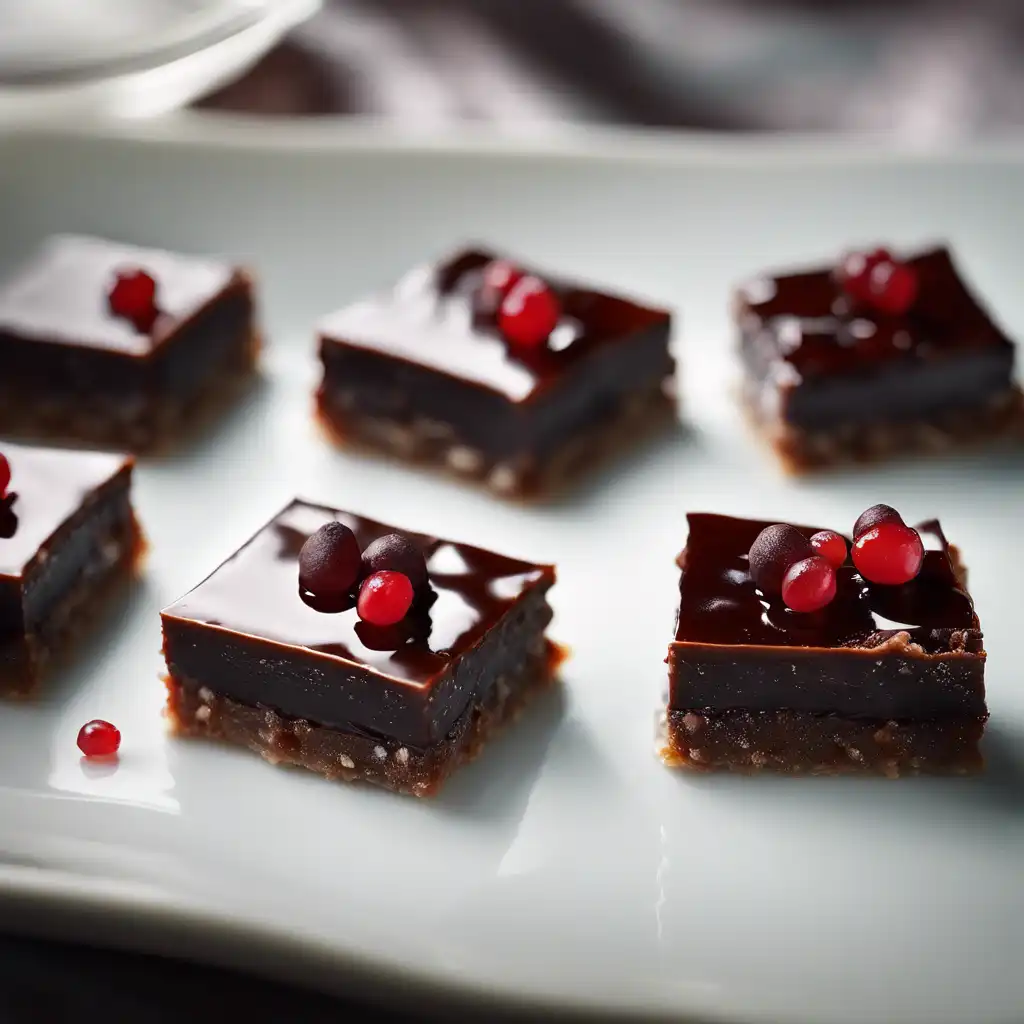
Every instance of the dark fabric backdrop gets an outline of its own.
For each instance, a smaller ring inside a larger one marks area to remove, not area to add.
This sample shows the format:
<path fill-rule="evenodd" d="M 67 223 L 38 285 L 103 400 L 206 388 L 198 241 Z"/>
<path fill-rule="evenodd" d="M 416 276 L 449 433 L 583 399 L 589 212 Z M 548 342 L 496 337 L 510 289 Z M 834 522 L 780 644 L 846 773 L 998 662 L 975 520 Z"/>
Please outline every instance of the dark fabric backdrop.
<path fill-rule="evenodd" d="M 536 131 L 554 130 L 566 120 L 712 129 L 891 130 L 920 142 L 1024 126 L 1024 4 L 1016 0 L 668 0 L 325 0 L 323 10 L 243 79 L 207 101 L 209 106 L 283 115 L 369 113 L 420 126 L 479 119 Z"/>

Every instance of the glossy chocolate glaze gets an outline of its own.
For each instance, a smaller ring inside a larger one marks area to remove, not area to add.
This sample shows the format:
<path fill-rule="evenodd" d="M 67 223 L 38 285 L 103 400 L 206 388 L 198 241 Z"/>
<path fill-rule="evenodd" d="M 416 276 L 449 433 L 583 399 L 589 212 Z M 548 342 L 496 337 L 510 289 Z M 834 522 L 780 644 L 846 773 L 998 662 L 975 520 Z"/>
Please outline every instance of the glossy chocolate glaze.
<path fill-rule="evenodd" d="M 919 294 L 914 306 L 903 316 L 890 316 L 852 305 L 838 284 L 832 269 L 755 279 L 740 289 L 738 318 L 742 336 L 742 354 L 751 377 L 774 390 L 781 417 L 803 427 L 826 427 L 837 422 L 869 422 L 910 420 L 947 412 L 954 407 L 974 407 L 1011 388 L 1014 353 L 1012 344 L 968 290 L 945 248 L 936 248 L 907 260 L 918 274 Z"/>
<path fill-rule="evenodd" d="M 125 485 L 132 463 L 123 456 L 102 453 L 31 447 L 0 441 L 0 451 L 9 459 L 12 474 L 9 492 L 14 496 L 0 507 L 0 577 L 15 579 L 23 577 L 39 555 L 62 529 L 73 521 L 94 498 L 101 489 L 119 475 L 125 475 Z"/>
<path fill-rule="evenodd" d="M 966 288 L 945 247 L 923 253 L 908 260 L 918 275 L 919 294 L 912 308 L 903 316 L 889 316 L 852 305 L 840 287 L 831 269 L 759 279 L 746 285 L 742 291 L 744 329 L 770 328 L 775 337 L 776 354 L 787 361 L 803 379 L 862 371 L 890 361 L 924 361 L 951 354 L 994 346 L 1003 348 L 1011 344 Z"/>
<path fill-rule="evenodd" d="M 983 651 L 980 627 L 970 598 L 958 581 L 945 536 L 936 520 L 918 525 L 927 552 L 918 578 L 900 587 L 869 584 L 849 561 L 837 571 L 837 595 L 829 605 L 816 613 L 797 613 L 786 608 L 780 597 L 764 595 L 750 578 L 747 553 L 758 533 L 770 523 L 708 514 L 691 514 L 680 585 L 680 600 L 674 644 L 670 651 L 671 707 L 744 707 L 750 710 L 792 709 L 897 718 L 919 715 L 984 714 Z M 822 527 L 797 527 L 808 537 Z"/>
<path fill-rule="evenodd" d="M 486 388 L 517 404 L 532 401 L 547 391 L 573 368 L 606 349 L 615 348 L 639 335 L 658 330 L 666 344 L 671 320 L 669 312 L 539 274 L 559 296 L 564 313 L 547 346 L 523 351 L 506 343 L 491 318 L 479 316 L 474 300 L 482 269 L 496 254 L 472 249 L 433 266 L 424 266 L 411 271 L 391 290 L 348 307 L 326 318 L 320 325 L 320 336 L 327 341 L 404 361 Z"/>
<path fill-rule="evenodd" d="M 863 580 L 849 559 L 837 572 L 837 597 L 818 613 L 796 613 L 787 608 L 780 597 L 762 594 L 749 575 L 747 554 L 756 536 L 770 523 L 709 514 L 690 514 L 676 640 L 708 643 L 814 647 L 869 646 L 904 629 L 914 643 L 933 649 L 936 632 L 977 629 L 972 601 L 956 580 L 945 539 L 937 522 L 918 526 L 927 548 L 920 576 L 901 587 L 880 586 Z M 823 527 L 798 527 L 808 538 Z"/>
<path fill-rule="evenodd" d="M 227 265 L 215 261 L 126 245 L 96 238 L 69 235 L 52 237 L 23 268 L 0 287 L 0 347 L 7 337 L 102 350 L 123 356 L 146 357 L 183 324 L 204 309 L 235 280 L 237 272 Z M 157 280 L 157 304 L 161 312 L 149 333 L 141 333 L 128 321 L 113 315 L 108 308 L 108 290 L 119 269 L 137 267 L 145 270 Z"/>
<path fill-rule="evenodd" d="M 353 607 L 340 612 L 321 612 L 299 594 L 297 556 L 305 540 L 331 518 L 351 527 L 362 547 L 396 528 L 342 512 L 296 500 L 194 590 L 164 611 L 166 617 L 191 620 L 266 639 L 282 645 L 304 647 L 330 657 L 366 666 L 412 685 L 425 686 L 454 659 L 476 644 L 487 630 L 512 607 L 529 587 L 552 579 L 552 570 L 465 545 L 407 532 L 424 549 L 435 600 L 409 614 L 402 630 L 385 630 L 360 621 Z"/>

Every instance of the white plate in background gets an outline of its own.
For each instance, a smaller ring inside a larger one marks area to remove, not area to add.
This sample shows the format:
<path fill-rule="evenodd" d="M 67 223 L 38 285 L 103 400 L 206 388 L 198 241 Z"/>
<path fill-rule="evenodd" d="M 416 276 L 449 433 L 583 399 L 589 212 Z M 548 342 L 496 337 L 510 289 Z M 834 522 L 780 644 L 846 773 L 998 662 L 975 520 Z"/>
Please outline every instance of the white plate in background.
<path fill-rule="evenodd" d="M 0 0 L 0 124 L 83 117 L 147 117 L 175 109 L 231 80 L 252 65 L 293 27 L 318 9 L 318 0 L 33 0 Z"/>
<path fill-rule="evenodd" d="M 824 258 L 855 242 L 952 240 L 961 263 L 1011 333 L 1024 336 L 1018 255 L 1024 228 L 1024 175 L 1017 159 L 842 158 L 824 151 L 760 158 L 757 146 L 629 159 L 627 134 L 614 158 L 331 142 L 279 152 L 248 133 L 239 145 L 97 137 L 10 139 L 0 145 L 0 272 L 49 231 L 81 231 L 247 260 L 261 274 L 268 342 L 265 386 L 189 451 L 138 467 L 136 503 L 152 544 L 144 582 L 37 706 L 5 706 L 0 721 L 0 918 L 38 929 L 246 964 L 329 987 L 361 982 L 380 995 L 482 996 L 498 1003 L 731 1021 L 993 1023 L 1016 1019 L 1024 1002 L 1024 702 L 1019 654 L 1024 453 L 962 454 L 795 481 L 783 477 L 740 419 L 729 393 L 735 370 L 727 311 L 730 287 L 760 268 Z M 193 585 L 295 493 L 400 524 L 559 564 L 554 635 L 571 646 L 563 699 L 542 700 L 431 804 L 270 767 L 245 752 L 167 740 L 162 725 L 158 610 Z M 845 526 L 874 501 L 892 502 L 911 519 L 938 514 L 966 557 L 989 648 L 989 774 L 976 780 L 696 779 L 666 771 L 652 754 L 686 509 L 701 509 Z M 423 259 L 467 240 L 485 240 L 553 269 L 621 287 L 677 307 L 687 434 L 653 445 L 557 507 L 524 509 L 399 466 L 329 449 L 310 421 L 310 395 L 316 379 L 312 326 L 317 317 Z M 74 741 L 79 725 L 97 715 L 118 723 L 125 741 L 114 773 L 82 767 Z"/>

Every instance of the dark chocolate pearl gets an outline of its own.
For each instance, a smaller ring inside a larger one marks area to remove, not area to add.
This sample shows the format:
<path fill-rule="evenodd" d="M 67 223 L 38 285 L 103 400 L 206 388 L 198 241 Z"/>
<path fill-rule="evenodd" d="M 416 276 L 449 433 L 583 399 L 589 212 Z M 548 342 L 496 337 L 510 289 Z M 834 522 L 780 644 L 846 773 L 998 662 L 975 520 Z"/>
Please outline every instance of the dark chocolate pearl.
<path fill-rule="evenodd" d="M 423 553 L 417 545 L 401 534 L 391 533 L 383 536 L 368 545 L 362 555 L 362 574 L 364 578 L 383 571 L 399 572 L 408 577 L 415 591 L 420 591 L 426 587 L 428 579 L 427 568 Z"/>
<path fill-rule="evenodd" d="M 748 555 L 751 575 L 758 587 L 765 593 L 780 594 L 783 578 L 788 570 L 794 563 L 818 555 L 809 540 L 793 526 L 786 524 L 775 524 L 762 530 L 751 547 Z"/>
<path fill-rule="evenodd" d="M 853 529 L 853 536 L 855 540 L 868 530 L 883 523 L 895 523 L 903 525 L 903 520 L 900 514 L 892 507 L 884 504 L 876 504 L 865 510 L 858 518 Z"/>
<path fill-rule="evenodd" d="M 437 268 L 435 279 L 438 292 L 442 295 L 447 295 L 463 285 L 465 279 L 471 273 L 478 276 L 475 272 L 479 270 L 479 254 L 470 252 L 461 255 Z"/>
<path fill-rule="evenodd" d="M 18 517 L 13 508 L 14 501 L 17 497 L 16 493 L 11 492 L 0 504 L 0 539 L 9 539 L 14 537 L 17 531 L 19 522 Z"/>
<path fill-rule="evenodd" d="M 361 557 L 358 543 L 353 532 L 342 523 L 333 521 L 324 525 L 308 538 L 301 548 L 298 559 L 300 588 L 322 597 L 341 596 L 352 590 L 358 582 L 360 575 Z"/>

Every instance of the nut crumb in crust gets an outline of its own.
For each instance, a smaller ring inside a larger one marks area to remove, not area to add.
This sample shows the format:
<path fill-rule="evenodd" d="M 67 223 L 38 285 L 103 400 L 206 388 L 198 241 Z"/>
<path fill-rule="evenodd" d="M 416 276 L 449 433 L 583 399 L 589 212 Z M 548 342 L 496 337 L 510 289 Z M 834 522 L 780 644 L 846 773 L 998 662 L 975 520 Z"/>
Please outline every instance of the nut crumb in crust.
<path fill-rule="evenodd" d="M 512 463 L 504 458 L 489 463 L 483 452 L 457 439 L 452 431 L 443 435 L 431 421 L 418 421 L 407 429 L 400 444 L 395 442 L 392 433 L 396 425 L 387 420 L 373 419 L 343 408 L 336 396 L 327 394 L 321 386 L 316 398 L 316 419 L 327 438 L 337 446 L 376 451 L 404 460 L 440 469 L 460 479 L 476 482 L 503 498 L 525 501 L 543 501 L 558 496 L 588 473 L 671 426 L 678 425 L 678 406 L 668 377 L 649 390 L 626 396 L 616 413 L 598 427 L 566 440 L 565 444 L 540 465 L 522 458 Z"/>
<path fill-rule="evenodd" d="M 557 670 L 566 650 L 547 640 L 543 650 L 527 658 L 518 674 L 508 676 L 506 687 L 493 686 L 484 699 L 470 704 L 444 740 L 423 751 L 399 745 L 390 758 L 385 745 L 367 737 L 284 716 L 271 709 L 247 705 L 208 690 L 209 700 L 200 700 L 199 687 L 172 677 L 165 677 L 168 695 L 166 713 L 173 732 L 181 736 L 210 738 L 249 748 L 271 763 L 304 767 L 328 778 L 372 783 L 398 792 L 423 797 L 434 795 L 456 767 L 477 757 L 492 734 L 516 718 L 536 692 L 558 684 Z M 203 708 L 210 714 L 196 714 Z"/>
<path fill-rule="evenodd" d="M 921 774 L 957 775 L 978 773 L 984 766 L 978 746 L 988 715 L 938 721 L 887 721 L 850 719 L 835 715 L 780 710 L 768 712 L 694 710 L 664 712 L 659 721 L 658 754 L 666 766 L 699 772 L 718 771 L 752 774 L 764 771 L 793 775 L 871 774 L 890 778 Z M 700 719 L 700 727 L 694 730 L 692 718 L 684 724 L 690 716 Z"/>
<path fill-rule="evenodd" d="M 872 462 L 898 455 L 938 453 L 1000 439 L 1019 439 L 1024 437 L 1024 394 L 1015 386 L 998 400 L 974 411 L 969 416 L 961 415 L 942 423 L 920 421 L 903 424 L 887 424 L 864 430 L 852 427 L 838 427 L 831 431 L 811 433 L 760 413 L 760 400 L 751 392 L 755 386 L 752 382 L 741 392 L 741 404 L 748 421 L 775 452 L 787 473 L 797 475 L 855 463 Z"/>

